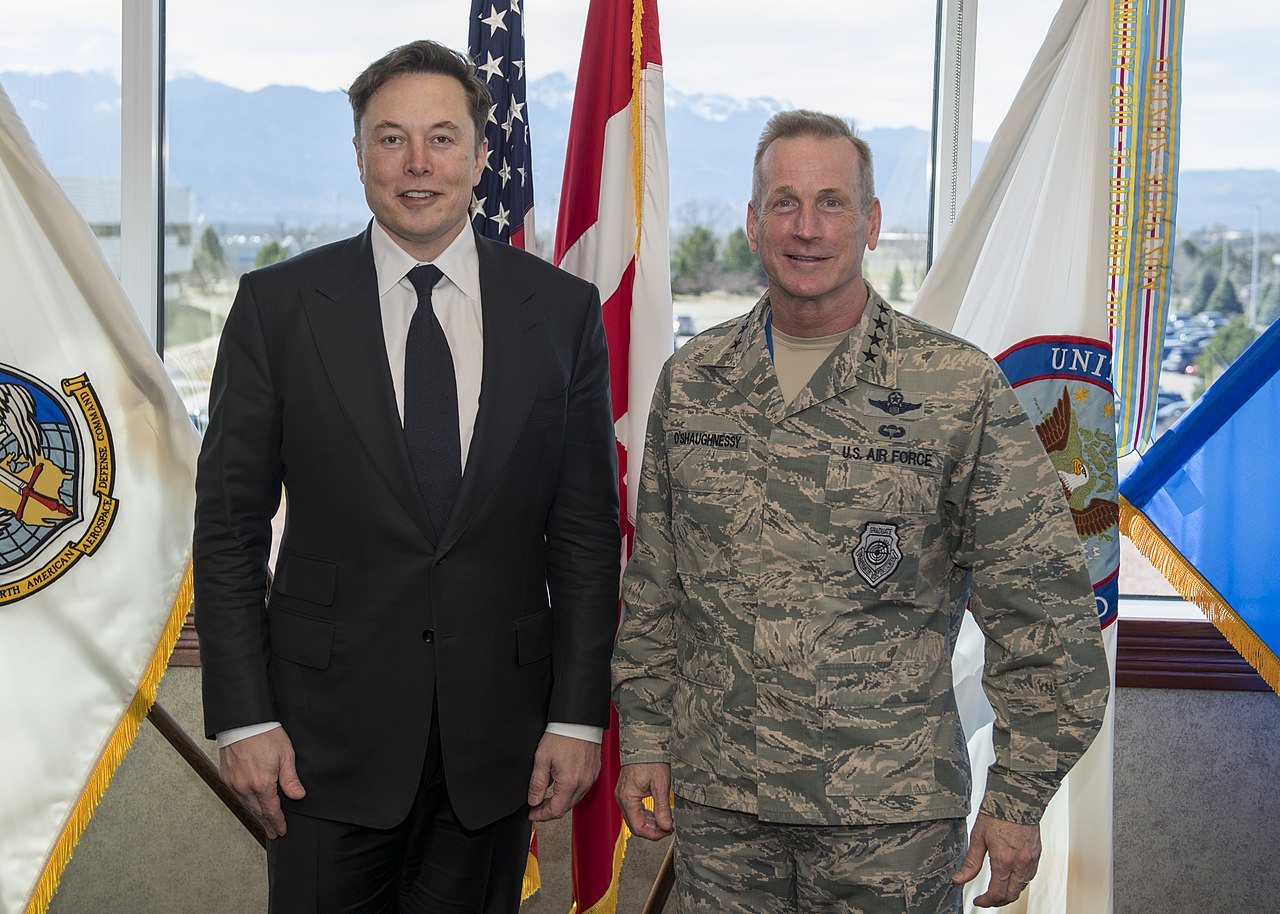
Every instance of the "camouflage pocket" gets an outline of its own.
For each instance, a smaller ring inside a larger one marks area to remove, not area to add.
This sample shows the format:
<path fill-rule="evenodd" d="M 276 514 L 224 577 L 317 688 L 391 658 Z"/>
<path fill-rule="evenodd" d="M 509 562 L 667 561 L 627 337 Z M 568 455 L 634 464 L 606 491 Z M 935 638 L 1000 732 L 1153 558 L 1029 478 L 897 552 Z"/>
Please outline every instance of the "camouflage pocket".
<path fill-rule="evenodd" d="M 927 660 L 913 659 L 823 664 L 818 671 L 818 700 L 823 720 L 823 749 L 826 772 L 826 793 L 831 796 L 917 795 L 937 791 L 933 729 L 929 719 L 931 684 L 938 665 Z"/>
<path fill-rule="evenodd" d="M 752 494 L 759 489 L 748 485 L 749 454 L 745 450 L 702 446 L 683 446 L 668 451 L 671 492 L 672 532 L 677 571 L 681 574 L 713 578 L 726 578 L 735 574 L 735 546 L 743 530 L 756 522 L 760 512 L 754 507 L 759 497 Z"/>
<path fill-rule="evenodd" d="M 670 750 L 673 757 L 701 771 L 716 771 L 720 766 L 720 750 L 725 740 L 725 697 L 730 678 L 727 656 L 722 648 L 686 637 L 679 639 L 677 673 L 672 701 Z"/>
<path fill-rule="evenodd" d="M 941 472 L 875 465 L 858 459 L 854 448 L 847 457 L 840 451 L 830 456 L 824 493 L 828 522 L 828 570 L 823 587 L 826 594 L 856 603 L 910 601 L 916 597 L 921 556 L 930 527 L 940 527 Z"/>
<path fill-rule="evenodd" d="M 1059 711 L 1053 676 L 1046 671 L 1034 671 L 1023 676 L 1021 683 L 1012 683 L 1014 690 L 1010 693 L 994 689 L 990 696 L 998 719 L 1008 722 L 1008 729 L 998 727 L 993 735 L 997 762 L 1012 771 L 1035 772 L 1052 772 L 1058 768 L 1057 742 L 1059 731 Z"/>

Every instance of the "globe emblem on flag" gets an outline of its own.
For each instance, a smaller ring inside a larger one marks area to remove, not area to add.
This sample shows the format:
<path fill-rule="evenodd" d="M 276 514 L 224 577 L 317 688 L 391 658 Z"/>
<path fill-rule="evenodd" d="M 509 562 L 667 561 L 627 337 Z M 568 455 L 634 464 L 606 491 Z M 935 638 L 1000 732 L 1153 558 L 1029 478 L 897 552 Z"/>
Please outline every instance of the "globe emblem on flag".
<path fill-rule="evenodd" d="M 77 487 L 82 461 L 75 419 L 55 395 L 36 380 L 6 366 L 0 366 L 0 575 L 16 569 L 42 552 L 64 527 L 79 520 Z"/>
<path fill-rule="evenodd" d="M 93 555 L 111 530 L 121 504 L 113 495 L 115 476 L 114 451 L 107 414 L 86 373 L 61 380 L 60 392 L 21 370 L 0 363 L 0 607 L 49 587 L 84 558 Z"/>

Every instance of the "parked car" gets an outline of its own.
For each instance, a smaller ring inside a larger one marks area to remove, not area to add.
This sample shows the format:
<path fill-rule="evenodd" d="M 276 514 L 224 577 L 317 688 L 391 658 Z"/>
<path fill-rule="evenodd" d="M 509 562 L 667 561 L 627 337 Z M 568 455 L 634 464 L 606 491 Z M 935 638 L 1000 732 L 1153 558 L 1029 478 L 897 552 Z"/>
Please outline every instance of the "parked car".
<path fill-rule="evenodd" d="M 1227 322 L 1227 318 L 1222 312 L 1212 311 L 1206 311 L 1196 315 L 1194 321 L 1206 327 L 1215 329 L 1223 325 Z"/>
<path fill-rule="evenodd" d="M 1164 340 L 1166 347 L 1190 347 L 1203 348 L 1204 344 L 1214 335 L 1215 330 L 1207 327 L 1188 326 L 1167 333 Z"/>
<path fill-rule="evenodd" d="M 1157 436 L 1174 423 L 1190 408 L 1190 404 L 1180 399 L 1157 408 L 1155 432 Z"/>
<path fill-rule="evenodd" d="M 692 316 L 687 314 L 675 314 L 673 320 L 674 346 L 677 350 L 685 342 L 696 333 Z"/>
<path fill-rule="evenodd" d="M 1163 370 L 1179 373 L 1194 374 L 1196 369 L 1196 361 L 1202 348 L 1191 346 L 1173 346 L 1166 350 L 1162 365 Z"/>

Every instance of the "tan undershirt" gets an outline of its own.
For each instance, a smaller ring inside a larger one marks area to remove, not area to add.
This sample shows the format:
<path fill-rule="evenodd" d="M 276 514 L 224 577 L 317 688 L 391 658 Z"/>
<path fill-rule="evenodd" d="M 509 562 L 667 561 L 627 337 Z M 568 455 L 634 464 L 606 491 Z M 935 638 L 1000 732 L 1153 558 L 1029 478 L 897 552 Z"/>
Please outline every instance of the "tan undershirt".
<path fill-rule="evenodd" d="M 780 332 L 775 325 L 772 330 L 774 364 L 784 402 L 790 403 L 807 384 L 817 369 L 831 353 L 852 331 L 846 331 L 832 335 L 816 338 L 796 338 Z"/>

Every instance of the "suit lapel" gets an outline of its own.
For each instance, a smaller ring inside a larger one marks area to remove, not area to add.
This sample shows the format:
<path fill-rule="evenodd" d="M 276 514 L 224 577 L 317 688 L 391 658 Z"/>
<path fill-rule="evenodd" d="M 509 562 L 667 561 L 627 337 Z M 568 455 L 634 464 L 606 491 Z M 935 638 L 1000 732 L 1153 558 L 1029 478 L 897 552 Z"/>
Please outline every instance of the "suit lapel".
<path fill-rule="evenodd" d="M 448 522 L 442 544 L 446 548 L 457 540 L 496 483 L 524 426 L 535 395 L 546 350 L 544 312 L 549 303 L 530 290 L 519 261 L 506 246 L 478 236 L 476 240 L 480 268 L 483 350 L 481 392 L 475 427 L 458 496 Z"/>
<path fill-rule="evenodd" d="M 393 385 L 387 360 L 370 234 L 369 230 L 351 239 L 339 254 L 330 273 L 321 279 L 314 291 L 303 291 L 303 301 L 319 354 L 332 389 L 363 450 L 381 478 L 431 542 L 437 540 L 419 494 L 396 405 Z"/>

